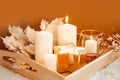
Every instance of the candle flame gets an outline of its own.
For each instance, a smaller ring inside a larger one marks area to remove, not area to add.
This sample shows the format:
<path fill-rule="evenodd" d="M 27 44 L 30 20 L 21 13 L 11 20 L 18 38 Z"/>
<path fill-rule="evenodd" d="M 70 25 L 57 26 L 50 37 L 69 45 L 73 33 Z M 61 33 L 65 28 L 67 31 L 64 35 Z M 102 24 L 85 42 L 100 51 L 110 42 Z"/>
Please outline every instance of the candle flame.
<path fill-rule="evenodd" d="M 93 36 L 90 36 L 90 39 L 93 39 Z"/>
<path fill-rule="evenodd" d="M 41 28 L 41 30 L 45 30 L 46 28 L 46 26 L 44 24 Z"/>
<path fill-rule="evenodd" d="M 65 19 L 65 22 L 68 23 L 68 14 Z"/>

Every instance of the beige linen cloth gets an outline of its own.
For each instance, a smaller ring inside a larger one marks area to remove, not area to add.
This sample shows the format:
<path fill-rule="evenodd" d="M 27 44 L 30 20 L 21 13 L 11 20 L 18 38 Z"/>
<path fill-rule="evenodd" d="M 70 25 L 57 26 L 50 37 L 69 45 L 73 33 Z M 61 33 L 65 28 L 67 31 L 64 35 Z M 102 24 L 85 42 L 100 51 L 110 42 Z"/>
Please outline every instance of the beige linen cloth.
<path fill-rule="evenodd" d="M 12 71 L 7 69 L 4 67 L 0 65 L 0 80 L 29 80 L 29 79 L 22 76 Z"/>

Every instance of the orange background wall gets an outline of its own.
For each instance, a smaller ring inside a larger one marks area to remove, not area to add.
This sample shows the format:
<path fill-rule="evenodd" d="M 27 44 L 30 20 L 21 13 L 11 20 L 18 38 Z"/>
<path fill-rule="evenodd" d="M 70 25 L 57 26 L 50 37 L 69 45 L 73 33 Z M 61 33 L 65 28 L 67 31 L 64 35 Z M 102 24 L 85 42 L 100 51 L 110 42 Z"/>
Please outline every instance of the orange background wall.
<path fill-rule="evenodd" d="M 39 30 L 39 25 L 42 18 L 43 18 L 49 21 L 57 17 L 63 17 L 67 14 L 69 15 L 70 19 L 70 21 L 69 22 L 78 26 L 78 31 L 82 31 L 81 30 L 90 28 L 99 29 L 100 31 L 104 31 L 109 33 L 112 32 L 119 32 L 120 34 L 120 0 L 0 0 L 0 36 L 4 36 L 8 34 L 8 25 L 19 25 L 23 27 L 23 28 L 27 26 L 25 25 L 30 25 L 37 30 Z M 2 44 L 2 42 L 0 39 L 0 44 Z M 0 48 L 3 48 L 1 45 Z"/>

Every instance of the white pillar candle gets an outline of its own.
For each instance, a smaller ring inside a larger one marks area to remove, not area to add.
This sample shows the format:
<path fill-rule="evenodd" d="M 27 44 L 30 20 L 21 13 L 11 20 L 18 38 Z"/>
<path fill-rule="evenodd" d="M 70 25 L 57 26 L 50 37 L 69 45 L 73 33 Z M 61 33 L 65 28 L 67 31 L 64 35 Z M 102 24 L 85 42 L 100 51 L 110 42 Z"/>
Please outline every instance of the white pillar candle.
<path fill-rule="evenodd" d="M 58 45 L 72 44 L 76 46 L 77 42 L 77 27 L 74 25 L 66 23 L 67 24 L 64 24 L 58 27 Z M 67 19 L 68 21 L 68 18 Z M 66 20 L 66 22 L 67 22 L 67 21 Z"/>
<path fill-rule="evenodd" d="M 85 41 L 85 48 L 87 53 L 89 54 L 89 53 L 93 55 L 96 55 L 97 51 L 97 41 L 92 38 L 92 35 L 90 39 Z"/>
<path fill-rule="evenodd" d="M 51 69 L 51 70 L 56 71 L 57 71 L 57 56 L 54 54 L 46 54 L 45 56 L 44 54 L 43 64 Z"/>
<path fill-rule="evenodd" d="M 51 32 L 47 31 L 39 31 L 41 32 L 36 32 L 35 43 L 35 60 L 42 63 L 43 57 L 45 54 L 52 53 L 53 51 L 53 34 Z"/>

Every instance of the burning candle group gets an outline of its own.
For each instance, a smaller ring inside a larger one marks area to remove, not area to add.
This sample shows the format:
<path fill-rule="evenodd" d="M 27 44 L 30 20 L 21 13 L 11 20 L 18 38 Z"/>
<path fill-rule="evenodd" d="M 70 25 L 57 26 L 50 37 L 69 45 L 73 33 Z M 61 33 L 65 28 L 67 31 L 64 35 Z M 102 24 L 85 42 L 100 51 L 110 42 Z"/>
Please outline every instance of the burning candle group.
<path fill-rule="evenodd" d="M 52 33 L 48 31 L 44 30 L 42 31 L 36 32 L 35 47 L 35 60 L 47 66 L 53 70 L 57 71 L 56 70 L 58 69 L 56 69 L 57 63 L 57 58 L 55 57 L 58 57 L 54 54 L 53 53 L 53 33 Z M 61 45 L 72 44 L 76 46 L 77 34 L 76 36 L 77 32 L 77 27 L 71 24 L 68 24 L 68 15 L 66 18 L 66 24 L 64 24 L 58 27 L 58 44 Z M 71 53 L 71 57 L 70 61 L 73 62 L 72 55 Z M 43 28 L 45 27 L 44 25 Z"/>
<path fill-rule="evenodd" d="M 74 49 L 73 47 L 77 46 L 77 27 L 75 25 L 69 24 L 68 23 L 68 15 L 66 18 L 66 24 L 64 24 L 58 27 L 58 45 L 62 46 L 73 45 L 72 49 L 68 48 L 67 47 L 67 52 L 60 52 L 56 55 L 57 54 L 53 54 L 53 33 L 52 33 L 48 31 L 42 30 L 44 31 L 40 31 L 36 33 L 35 46 L 35 60 L 45 65 L 51 69 L 55 71 L 57 71 L 57 67 L 59 63 L 58 63 L 60 60 L 61 58 L 61 62 L 62 61 L 66 63 L 60 63 L 60 65 L 69 64 L 73 64 L 74 62 L 73 54 L 75 50 Z M 88 40 L 85 42 L 86 46 L 85 45 L 86 50 L 90 53 L 96 53 L 97 44 L 98 43 L 94 41 L 96 40 L 91 39 L 89 40 Z M 68 68 L 68 66 L 65 67 Z M 60 54 L 63 53 L 62 55 Z M 65 61 L 62 60 L 67 60 Z M 66 61 L 69 60 L 68 62 Z"/>

